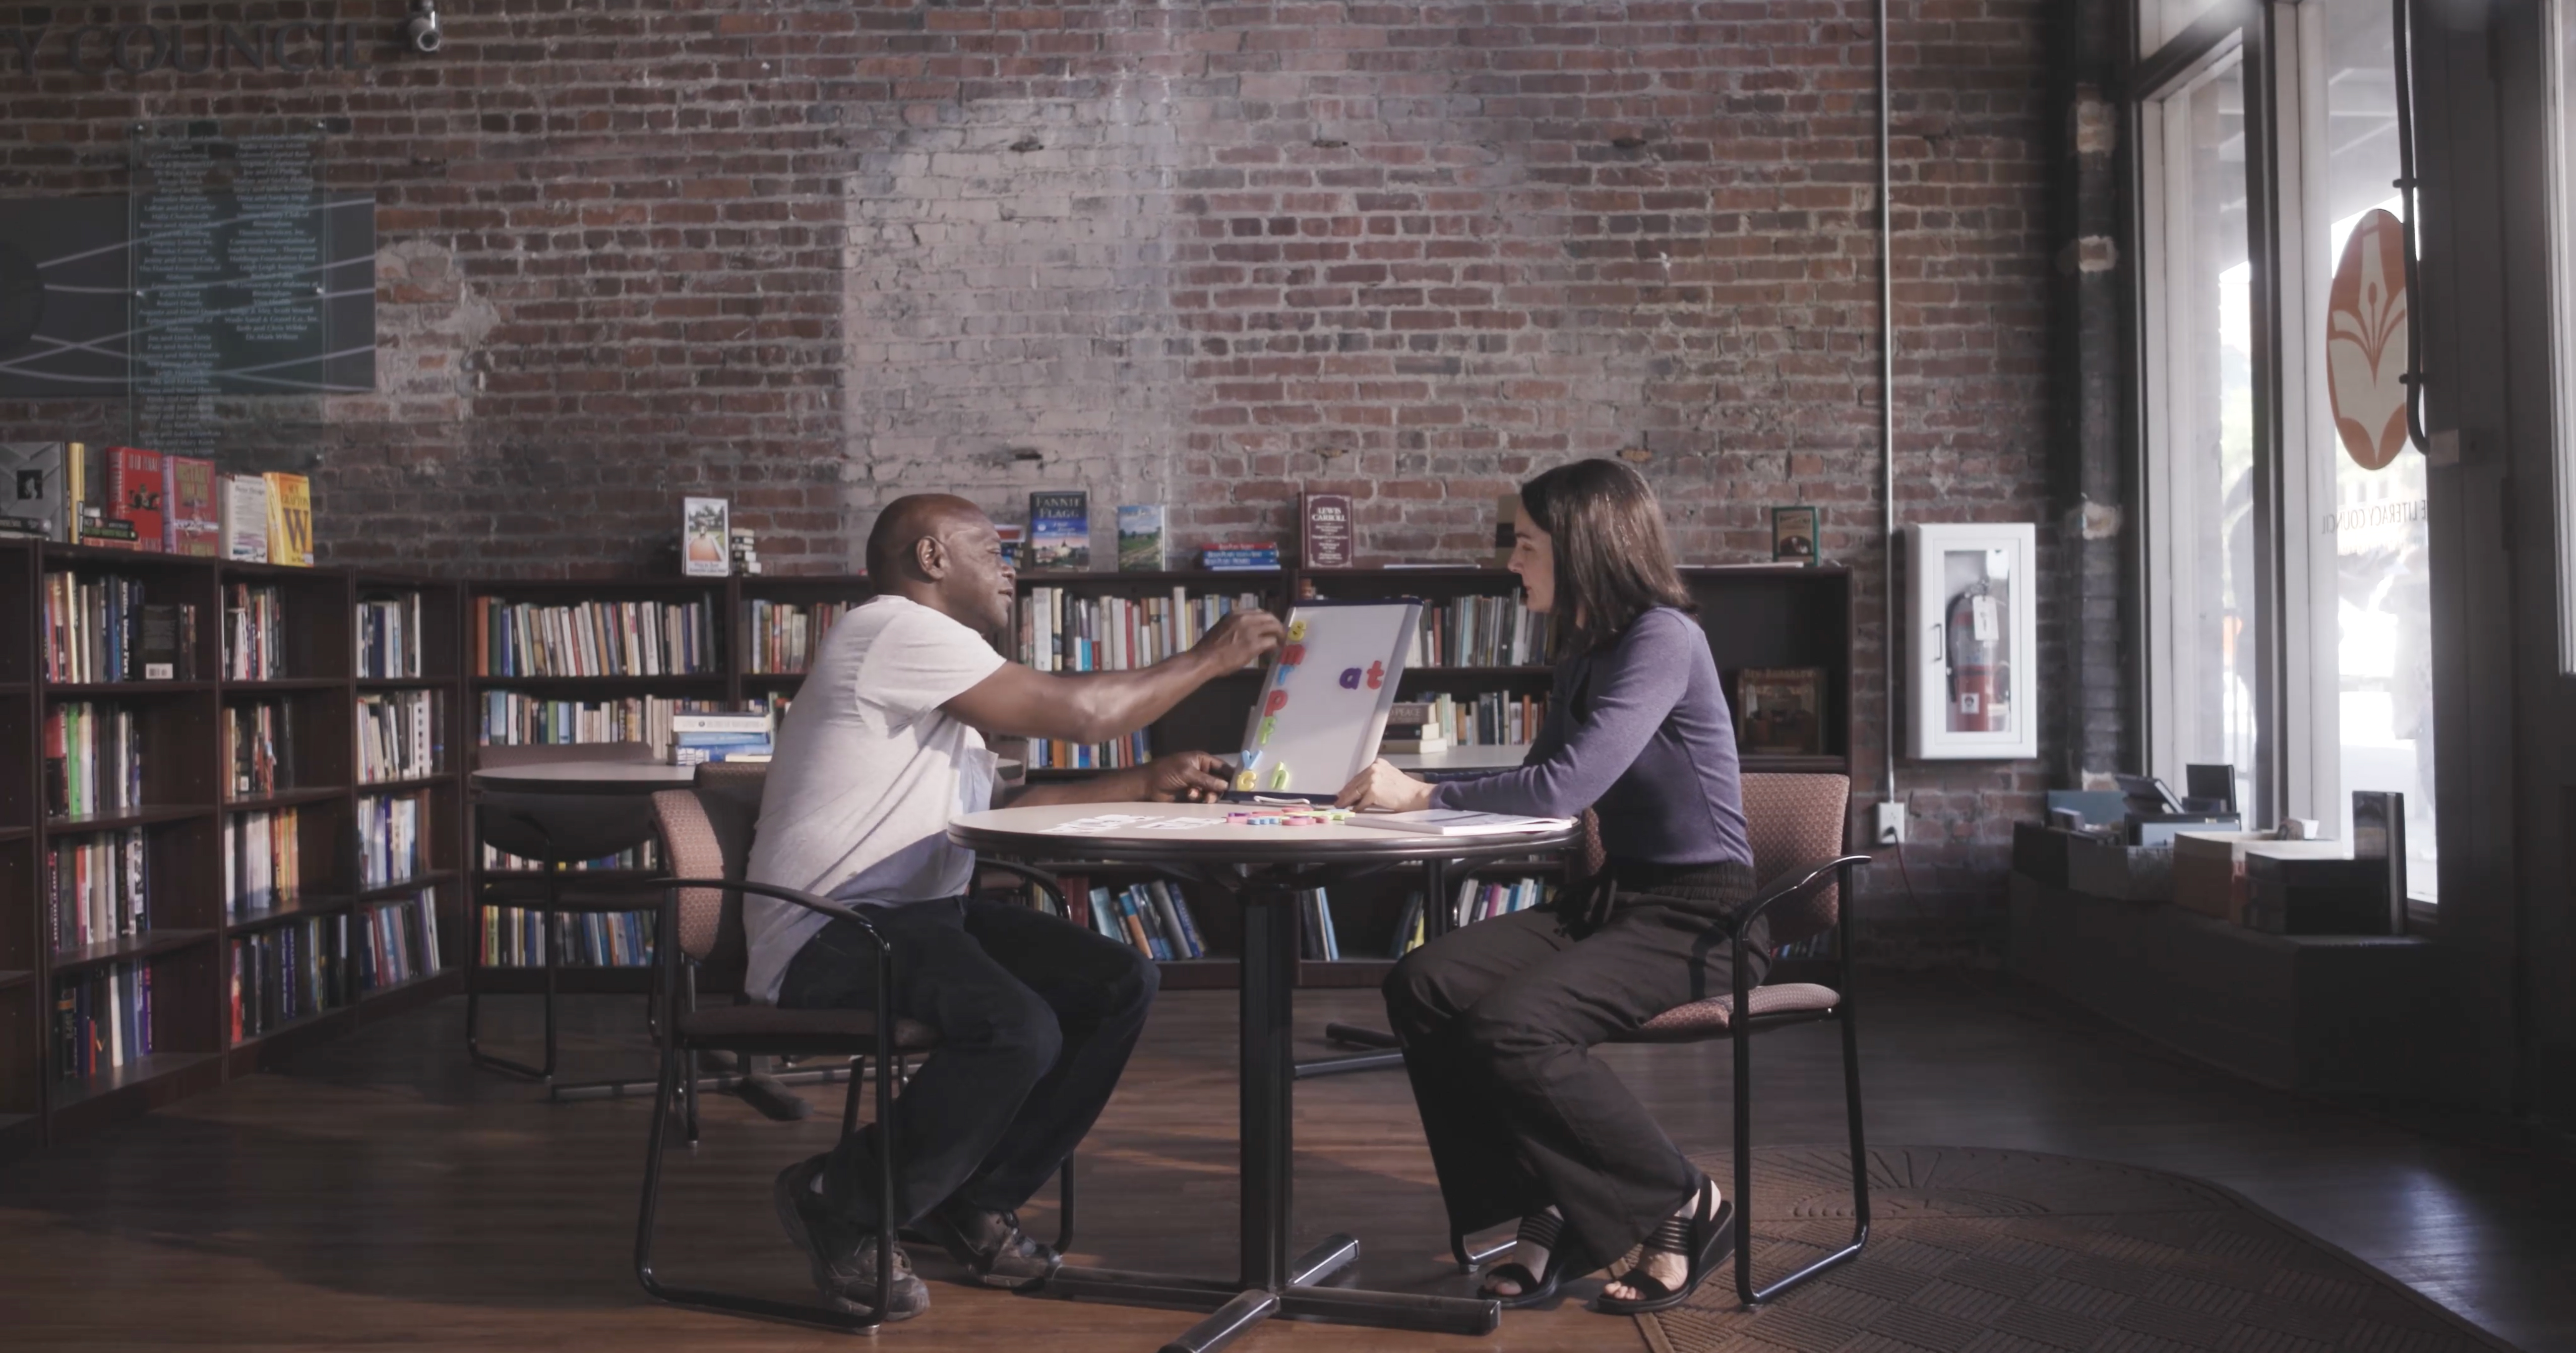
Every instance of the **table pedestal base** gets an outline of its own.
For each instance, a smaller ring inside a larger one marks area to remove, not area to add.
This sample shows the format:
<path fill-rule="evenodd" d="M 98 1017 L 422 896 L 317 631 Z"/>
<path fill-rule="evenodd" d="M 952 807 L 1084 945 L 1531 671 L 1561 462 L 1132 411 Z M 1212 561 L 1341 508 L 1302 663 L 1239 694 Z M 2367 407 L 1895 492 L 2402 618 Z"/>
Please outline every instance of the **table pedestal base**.
<path fill-rule="evenodd" d="M 1498 1301 L 1359 1290 L 1321 1285 L 1359 1258 L 1359 1242 L 1346 1235 L 1333 1235 L 1297 1259 L 1280 1289 L 1248 1288 L 1220 1280 L 1087 1268 L 1062 1268 L 1031 1295 L 1209 1312 L 1206 1318 L 1161 1347 L 1161 1353 L 1215 1353 L 1268 1318 L 1286 1318 L 1460 1335 L 1490 1335 L 1499 1325 Z"/>

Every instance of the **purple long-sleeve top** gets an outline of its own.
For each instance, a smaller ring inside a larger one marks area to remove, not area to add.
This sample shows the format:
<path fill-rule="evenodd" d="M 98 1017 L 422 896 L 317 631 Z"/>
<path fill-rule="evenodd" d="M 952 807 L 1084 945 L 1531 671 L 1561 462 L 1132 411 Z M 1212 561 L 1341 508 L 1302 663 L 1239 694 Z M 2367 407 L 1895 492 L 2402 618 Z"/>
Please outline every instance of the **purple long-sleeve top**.
<path fill-rule="evenodd" d="M 1730 712 L 1706 637 L 1690 615 L 1662 606 L 1643 613 L 1611 647 L 1571 658 L 1556 669 L 1552 699 L 1521 768 L 1436 786 L 1431 801 L 1436 807 L 1570 818 L 1589 806 L 1598 810 L 1604 847 L 1612 858 L 1667 865 L 1753 864 L 1741 802 L 1738 753 Z M 1575 713 L 1577 690 L 1583 691 L 1583 715 Z"/>

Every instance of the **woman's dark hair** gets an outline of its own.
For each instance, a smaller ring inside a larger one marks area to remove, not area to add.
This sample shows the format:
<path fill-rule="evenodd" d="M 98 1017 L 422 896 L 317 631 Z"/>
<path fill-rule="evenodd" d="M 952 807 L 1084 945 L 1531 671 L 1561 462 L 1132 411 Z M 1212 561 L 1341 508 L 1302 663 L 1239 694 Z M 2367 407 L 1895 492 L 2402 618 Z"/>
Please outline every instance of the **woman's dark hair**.
<path fill-rule="evenodd" d="M 1557 618 L 1561 655 L 1602 648 L 1616 641 L 1645 611 L 1662 605 L 1692 612 L 1697 609 L 1677 571 L 1660 509 L 1649 487 L 1633 468 L 1608 459 L 1588 459 L 1563 465 L 1537 476 L 1520 488 L 1520 500 L 1535 524 L 1552 538 L 1556 597 L 1552 609 Z"/>

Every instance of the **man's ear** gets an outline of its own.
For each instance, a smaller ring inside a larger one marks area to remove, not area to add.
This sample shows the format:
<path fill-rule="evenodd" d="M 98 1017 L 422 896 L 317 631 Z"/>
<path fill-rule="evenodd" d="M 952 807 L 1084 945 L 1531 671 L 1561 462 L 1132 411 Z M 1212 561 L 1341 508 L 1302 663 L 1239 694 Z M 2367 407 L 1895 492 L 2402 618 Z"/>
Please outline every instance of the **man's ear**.
<path fill-rule="evenodd" d="M 948 550 L 944 541 L 936 536 L 926 536 L 914 543 L 913 554 L 915 564 L 925 578 L 934 582 L 943 579 L 949 568 Z"/>

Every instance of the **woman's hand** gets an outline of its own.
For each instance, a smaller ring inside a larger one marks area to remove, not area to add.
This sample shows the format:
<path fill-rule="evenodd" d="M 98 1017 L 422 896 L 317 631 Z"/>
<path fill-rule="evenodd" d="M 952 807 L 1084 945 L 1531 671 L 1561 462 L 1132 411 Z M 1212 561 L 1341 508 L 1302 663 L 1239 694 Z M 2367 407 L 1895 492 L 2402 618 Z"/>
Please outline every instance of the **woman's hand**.
<path fill-rule="evenodd" d="M 1412 811 L 1430 807 L 1433 786 L 1402 772 L 1384 760 L 1374 761 L 1345 786 L 1336 798 L 1335 806 L 1366 811 Z"/>

